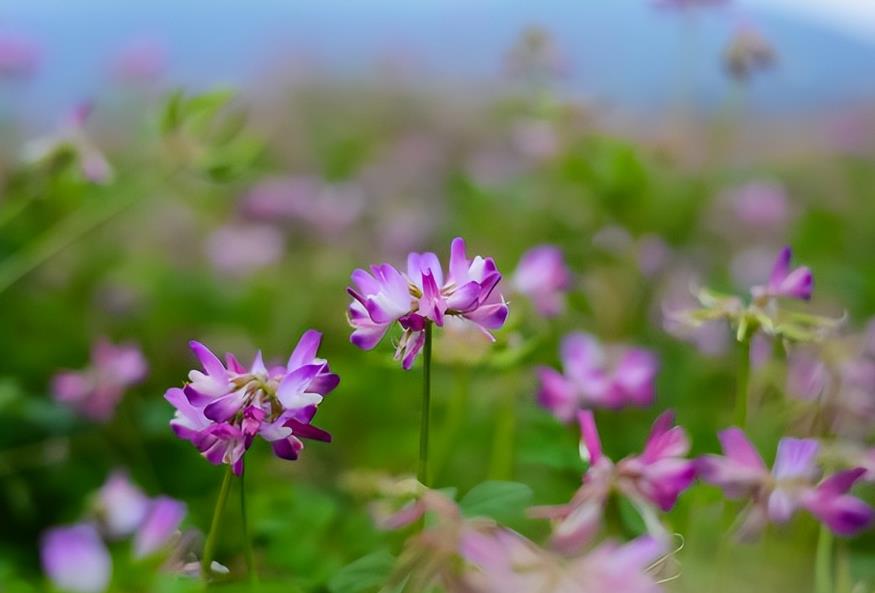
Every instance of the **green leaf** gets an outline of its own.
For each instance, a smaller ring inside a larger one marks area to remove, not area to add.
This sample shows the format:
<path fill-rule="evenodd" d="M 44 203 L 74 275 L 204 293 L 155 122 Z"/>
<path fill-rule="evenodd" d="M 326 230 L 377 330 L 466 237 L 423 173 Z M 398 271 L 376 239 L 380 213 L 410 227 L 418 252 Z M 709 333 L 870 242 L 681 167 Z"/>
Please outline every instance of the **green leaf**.
<path fill-rule="evenodd" d="M 519 515 L 529 503 L 532 497 L 533 493 L 529 486 L 521 483 L 500 481 L 488 481 L 480 484 L 471 489 L 461 500 L 460 504 L 463 514 L 469 517 L 484 516 L 499 520 L 505 519 L 509 516 Z"/>
<path fill-rule="evenodd" d="M 388 579 L 395 562 L 394 556 L 384 549 L 358 559 L 340 569 L 328 583 L 329 590 L 333 593 L 359 593 L 376 588 L 384 583 Z"/>

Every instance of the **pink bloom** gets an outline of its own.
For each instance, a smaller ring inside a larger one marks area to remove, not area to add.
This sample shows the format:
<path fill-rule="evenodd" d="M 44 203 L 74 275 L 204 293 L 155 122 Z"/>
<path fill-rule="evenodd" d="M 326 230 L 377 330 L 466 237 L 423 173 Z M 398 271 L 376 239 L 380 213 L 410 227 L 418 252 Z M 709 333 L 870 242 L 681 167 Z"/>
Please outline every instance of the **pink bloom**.
<path fill-rule="evenodd" d="M 651 352 L 639 348 L 617 349 L 608 353 L 591 334 L 576 332 L 564 337 L 561 347 L 562 373 L 548 367 L 541 367 L 538 372 L 540 380 L 538 399 L 541 405 L 549 410 L 561 421 L 570 421 L 579 409 L 589 407 L 621 408 L 625 406 L 645 406 L 652 403 L 654 395 L 654 382 L 659 362 Z"/>
<path fill-rule="evenodd" d="M 532 301 L 537 311 L 545 317 L 551 317 L 562 313 L 565 307 L 565 294 L 569 289 L 571 281 L 571 275 L 560 249 L 550 245 L 543 245 L 528 250 L 521 258 L 512 281 L 513 287 Z"/>
<path fill-rule="evenodd" d="M 74 593 L 101 593 L 107 589 L 110 579 L 112 568 L 110 555 L 94 526 L 89 524 L 79 524 L 74 526 L 53 528 L 44 535 L 41 542 L 41 557 L 43 569 L 46 575 L 58 589 Z"/>
<path fill-rule="evenodd" d="M 763 230 L 771 230 L 780 229 L 787 221 L 789 217 L 789 209 L 788 198 L 785 190 L 781 185 L 767 181 L 753 181 L 734 188 L 726 194 L 727 200 L 731 202 L 734 214 L 738 221 L 746 227 L 752 227 Z"/>
<path fill-rule="evenodd" d="M 231 464 L 238 476 L 243 470 L 243 457 L 256 435 L 271 443 L 275 455 L 284 459 L 295 460 L 303 446 L 301 438 L 330 441 L 330 435 L 310 424 L 323 398 L 337 386 L 340 377 L 330 371 L 327 361 L 316 357 L 322 334 L 311 329 L 302 336 L 286 365 L 267 367 L 258 353 L 249 368 L 243 367 L 233 355 L 227 354 L 225 364 L 200 342 L 190 343 L 204 370 L 192 370 L 189 374 L 190 382 L 183 388 L 170 388 L 164 398 L 176 408 L 176 414 L 170 424 L 177 436 L 192 443 L 208 461 L 214 464 Z"/>
<path fill-rule="evenodd" d="M 285 250 L 284 238 L 280 231 L 270 225 L 240 224 L 230 224 L 218 228 L 208 238 L 206 244 L 207 255 L 214 268 L 221 273 L 234 277 L 243 277 L 269 266 L 282 258 Z"/>
<path fill-rule="evenodd" d="M 784 298 L 791 298 L 803 300 L 810 300 L 813 287 L 813 277 L 809 267 L 802 266 L 791 270 L 790 265 L 792 254 L 790 247 L 786 246 L 780 252 L 775 262 L 772 272 L 766 285 L 752 288 L 752 293 L 755 299 Z"/>
<path fill-rule="evenodd" d="M 40 52 L 37 46 L 30 40 L 21 36 L 2 32 L 0 36 L 0 78 L 26 78 L 30 76 L 36 71 L 40 58 Z"/>
<path fill-rule="evenodd" d="M 839 535 L 852 535 L 867 527 L 872 521 L 872 510 L 863 502 L 847 493 L 855 481 L 866 472 L 862 468 L 841 472 L 817 483 L 818 469 L 816 459 L 819 447 L 818 442 L 812 439 L 783 438 L 779 443 L 774 465 L 770 472 L 757 452 L 740 429 L 731 428 L 719 434 L 724 456 L 710 455 L 698 459 L 697 466 L 700 477 L 705 481 L 721 487 L 728 498 L 748 498 L 752 502 L 742 529 L 747 536 L 760 530 L 765 522 L 786 523 L 800 507 L 806 509 Z"/>
<path fill-rule="evenodd" d="M 159 497 L 151 502 L 148 512 L 139 526 L 133 541 L 133 553 L 136 558 L 141 558 L 152 554 L 167 546 L 176 535 L 180 524 L 186 515 L 186 504 L 167 497 Z"/>
<path fill-rule="evenodd" d="M 61 371 L 52 378 L 52 390 L 56 400 L 72 408 L 82 415 L 92 420 L 103 422 L 109 420 L 126 389 L 142 381 L 147 374 L 147 364 L 139 348 L 132 344 L 114 345 L 102 337 L 93 346 L 91 356 L 91 365 L 80 371 Z"/>
<path fill-rule="evenodd" d="M 100 517 L 103 528 L 109 537 L 116 538 L 127 536 L 133 533 L 140 525 L 148 513 L 150 503 L 148 498 L 142 490 L 130 481 L 126 473 L 121 471 L 117 471 L 112 473 L 98 492 L 96 502 L 96 509 Z"/>
<path fill-rule="evenodd" d="M 401 359 L 403 368 L 408 370 L 424 344 L 426 325 L 432 323 L 440 327 L 444 325 L 445 316 L 454 316 L 472 322 L 488 336 L 492 336 L 489 330 L 498 329 L 504 324 L 508 313 L 507 305 L 497 289 L 501 276 L 492 258 L 475 257 L 469 261 L 464 242 L 460 237 L 452 241 L 450 261 L 446 276 L 436 255 L 430 252 L 409 254 L 406 275 L 389 264 L 373 265 L 370 272 L 358 268 L 352 275 L 353 286 L 347 289 L 353 299 L 346 314 L 354 330 L 349 340 L 358 347 L 367 350 L 374 348 L 393 324 L 398 323 L 404 332 L 396 350 L 396 359 Z"/>
<path fill-rule="evenodd" d="M 138 83 L 150 83 L 159 79 L 166 69 L 167 61 L 167 55 L 166 48 L 155 39 L 136 39 L 124 46 L 116 57 L 113 67 L 113 74 L 119 79 L 125 82 Z"/>
<path fill-rule="evenodd" d="M 592 412 L 587 410 L 578 412 L 578 419 L 581 429 L 581 455 L 591 464 L 583 479 L 583 483 L 568 505 L 535 508 L 533 512 L 535 516 L 552 519 L 554 523 L 552 543 L 555 548 L 564 552 L 574 551 L 590 540 L 599 529 L 607 497 L 615 490 L 633 502 L 651 524 L 647 526 L 659 535 L 664 535 L 654 520 L 654 509 L 666 511 L 673 507 L 680 493 L 691 485 L 695 477 L 695 464 L 684 457 L 688 452 L 690 445 L 685 431 L 674 424 L 673 413 L 665 412 L 655 420 L 642 454 L 625 457 L 616 464 L 604 455 Z"/>

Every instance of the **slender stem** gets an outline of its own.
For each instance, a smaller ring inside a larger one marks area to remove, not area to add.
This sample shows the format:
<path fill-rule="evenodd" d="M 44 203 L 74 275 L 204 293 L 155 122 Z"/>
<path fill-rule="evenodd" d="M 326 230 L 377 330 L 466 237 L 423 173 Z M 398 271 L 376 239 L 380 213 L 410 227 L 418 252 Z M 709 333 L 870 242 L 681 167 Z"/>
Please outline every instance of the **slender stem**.
<path fill-rule="evenodd" d="M 423 391 L 421 417 L 419 463 L 417 476 L 419 481 L 423 484 L 429 486 L 428 463 L 430 401 L 431 391 L 430 386 L 431 364 L 432 336 L 432 328 L 430 322 L 425 325 L 425 340 L 423 348 Z"/>
<path fill-rule="evenodd" d="M 240 477 L 240 499 L 242 523 L 242 527 L 245 549 L 245 559 L 250 580 L 253 584 L 258 582 L 257 572 L 255 567 L 252 541 L 249 533 L 247 509 L 245 493 L 245 470 Z"/>
<path fill-rule="evenodd" d="M 735 422 L 739 427 L 744 428 L 747 421 L 747 411 L 750 371 L 750 337 L 745 337 L 739 344 L 739 352 L 736 399 L 735 404 Z"/>
<path fill-rule="evenodd" d="M 821 524 L 819 534 L 816 551 L 815 572 L 815 593 L 832 593 L 833 589 L 832 582 L 832 558 L 833 536 L 827 525 Z"/>
<path fill-rule="evenodd" d="M 223 511 L 229 494 L 233 473 L 232 465 L 229 465 L 224 476 L 216 502 L 214 509 L 210 530 L 205 545 L 201 564 L 202 576 L 207 582 L 211 574 L 211 566 L 215 549 L 217 542 Z"/>

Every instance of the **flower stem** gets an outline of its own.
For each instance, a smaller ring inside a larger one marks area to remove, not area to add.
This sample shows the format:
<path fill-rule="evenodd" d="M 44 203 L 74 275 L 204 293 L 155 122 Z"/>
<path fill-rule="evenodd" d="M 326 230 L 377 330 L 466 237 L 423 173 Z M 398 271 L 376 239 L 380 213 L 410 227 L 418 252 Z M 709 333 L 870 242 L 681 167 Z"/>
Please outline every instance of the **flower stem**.
<path fill-rule="evenodd" d="M 245 559 L 250 580 L 253 584 L 258 583 L 258 578 L 255 566 L 252 541 L 249 533 L 247 509 L 245 493 L 245 471 L 240 476 L 240 499 L 242 523 L 242 528 L 244 540 L 245 552 Z"/>
<path fill-rule="evenodd" d="M 423 348 L 423 391 L 421 417 L 419 462 L 417 476 L 418 480 L 423 484 L 429 486 L 428 471 L 429 425 L 431 389 L 430 388 L 432 337 L 432 330 L 431 323 L 427 323 L 425 327 L 425 340 Z"/>
<path fill-rule="evenodd" d="M 735 423 L 741 428 L 745 428 L 747 421 L 747 411 L 750 371 L 750 338 L 746 337 L 739 342 L 739 353 L 736 397 L 735 406 Z"/>
<path fill-rule="evenodd" d="M 832 584 L 832 558 L 833 536 L 827 525 L 821 524 L 818 539 L 816 551 L 815 572 L 815 593 L 832 593 L 833 589 Z"/>
<path fill-rule="evenodd" d="M 221 485 L 214 509 L 210 530 L 205 545 L 201 563 L 201 569 L 203 578 L 208 581 L 211 574 L 211 566 L 216 545 L 223 512 L 228 496 L 233 475 L 233 467 L 229 465 L 227 469 Z"/>

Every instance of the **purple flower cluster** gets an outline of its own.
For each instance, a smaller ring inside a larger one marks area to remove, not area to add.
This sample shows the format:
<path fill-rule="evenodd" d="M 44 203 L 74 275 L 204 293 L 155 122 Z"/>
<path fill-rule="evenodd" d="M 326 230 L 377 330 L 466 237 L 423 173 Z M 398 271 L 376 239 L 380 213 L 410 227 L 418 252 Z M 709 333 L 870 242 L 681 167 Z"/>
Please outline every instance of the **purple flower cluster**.
<path fill-rule="evenodd" d="M 348 309 L 348 320 L 354 329 L 350 341 L 361 349 L 370 350 L 380 342 L 390 327 L 397 322 L 404 331 L 396 350 L 396 359 L 400 359 L 404 369 L 410 369 L 425 341 L 425 329 L 428 324 L 443 325 L 446 316 L 454 316 L 471 322 L 491 337 L 490 330 L 501 328 L 507 318 L 508 307 L 497 287 L 502 278 L 493 259 L 476 256 L 472 259 L 468 259 L 464 239 L 457 238 L 452 241 L 449 265 L 446 276 L 436 253 L 409 253 L 406 274 L 389 264 L 374 265 L 369 272 L 362 269 L 355 270 L 352 275 L 353 286 L 347 289 L 353 299 Z"/>
<path fill-rule="evenodd" d="M 602 453 L 601 443 L 592 411 L 580 411 L 578 417 L 582 435 L 581 452 L 590 465 L 583 479 L 583 484 L 567 505 L 533 508 L 533 515 L 553 520 L 554 526 L 552 541 L 554 548 L 564 552 L 574 551 L 590 541 L 600 527 L 605 505 L 611 492 L 616 491 L 633 503 L 658 537 L 663 535 L 654 514 L 654 508 L 664 511 L 671 510 L 680 494 L 693 483 L 697 472 L 694 462 L 686 458 L 690 445 L 686 432 L 680 427 L 674 425 L 674 415 L 666 411 L 655 420 L 642 454 L 627 457 L 615 463 Z"/>
<path fill-rule="evenodd" d="M 304 333 L 285 365 L 267 367 L 259 352 L 248 369 L 229 353 L 224 364 L 200 342 L 192 342 L 191 347 L 205 370 L 192 370 L 189 374 L 190 382 L 182 388 L 170 388 L 164 396 L 177 410 L 171 425 L 176 435 L 192 443 L 208 461 L 214 464 L 230 464 L 237 475 L 242 473 L 244 455 L 257 435 L 271 443 L 274 453 L 282 459 L 296 460 L 303 446 L 301 438 L 330 441 L 329 433 L 310 425 L 322 399 L 338 385 L 339 377 L 330 371 L 327 361 L 316 357 L 322 335 L 312 329 Z"/>
<path fill-rule="evenodd" d="M 563 338 L 560 351 L 563 373 L 549 367 L 541 367 L 538 371 L 540 383 L 537 401 L 559 419 L 566 422 L 573 420 L 577 411 L 582 408 L 598 407 L 616 409 L 626 406 L 645 406 L 652 403 L 654 396 L 654 380 L 659 367 L 657 357 L 652 353 L 642 348 L 625 348 L 608 351 L 591 335 L 577 331 Z"/>
<path fill-rule="evenodd" d="M 91 420 L 105 422 L 111 418 L 126 389 L 140 382 L 145 378 L 148 368 L 147 364 L 140 349 L 135 344 L 123 344 L 115 345 L 102 337 L 93 345 L 91 353 L 91 364 L 85 369 L 78 371 L 62 371 L 53 376 L 51 389 L 57 401 L 70 407 L 83 416 Z"/>
<path fill-rule="evenodd" d="M 165 550 L 176 538 L 180 524 L 186 515 L 186 508 L 183 503 L 164 496 L 151 499 L 129 480 L 125 473 L 117 471 L 112 474 L 98 492 L 95 501 L 96 520 L 68 526 L 52 528 L 43 535 L 41 546 L 41 558 L 44 572 L 58 589 L 75 593 L 100 593 L 107 589 L 112 573 L 112 561 L 105 540 L 113 541 L 133 536 L 132 552 L 134 559 L 144 559 Z"/>
<path fill-rule="evenodd" d="M 817 465 L 817 457 L 820 445 L 815 439 L 784 438 L 779 442 L 775 461 L 770 472 L 761 457 L 739 428 L 729 428 L 719 434 L 724 456 L 708 455 L 698 460 L 697 467 L 701 479 L 722 488 L 727 497 L 749 499 L 751 504 L 742 527 L 742 535 L 756 534 L 767 522 L 786 523 L 799 508 L 804 508 L 836 533 L 842 535 L 854 535 L 871 524 L 874 511 L 865 503 L 848 493 L 855 482 L 863 476 L 865 469 L 856 468 L 839 472 L 818 481 L 820 471 Z"/>
<path fill-rule="evenodd" d="M 551 245 L 542 245 L 533 248 L 524 253 L 519 262 L 513 277 L 512 282 L 514 289 L 531 300 L 537 312 L 546 317 L 551 317 L 561 314 L 565 307 L 565 294 L 571 285 L 571 274 L 566 264 L 561 249 Z"/>

